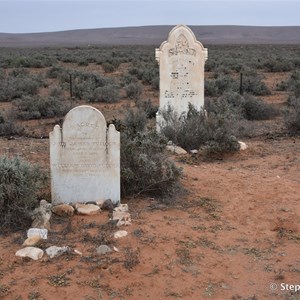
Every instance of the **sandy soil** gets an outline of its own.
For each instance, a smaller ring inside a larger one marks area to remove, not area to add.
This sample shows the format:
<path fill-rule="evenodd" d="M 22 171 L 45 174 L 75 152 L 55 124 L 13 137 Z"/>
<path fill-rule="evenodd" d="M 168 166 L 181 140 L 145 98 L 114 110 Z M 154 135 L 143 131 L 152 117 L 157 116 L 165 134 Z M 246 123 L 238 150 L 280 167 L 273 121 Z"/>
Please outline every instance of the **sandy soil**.
<path fill-rule="evenodd" d="M 290 291 L 281 291 L 280 283 L 299 284 L 300 263 L 299 254 L 300 228 L 300 181 L 299 177 L 300 163 L 299 155 L 300 147 L 300 140 L 282 138 L 265 140 L 259 139 L 246 141 L 249 147 L 246 151 L 229 156 L 225 159 L 208 162 L 196 157 L 175 157 L 184 172 L 183 185 L 186 190 L 172 205 L 166 205 L 155 199 L 144 198 L 138 199 L 122 199 L 123 203 L 128 203 L 132 217 L 132 225 L 121 229 L 128 230 L 129 236 L 117 240 L 111 236 L 117 229 L 106 224 L 109 218 L 109 213 L 105 211 L 96 216 L 85 217 L 75 216 L 70 219 L 54 218 L 48 240 L 41 245 L 42 249 L 52 245 L 63 246 L 67 245 L 82 252 L 84 255 L 67 254 L 57 258 L 34 261 L 15 257 L 15 252 L 20 249 L 25 237 L 25 232 L 19 232 L 7 237 L 0 237 L 0 291 L 2 299 L 205 299 L 299 299 L 300 295 Z M 41 151 L 47 157 L 48 140 L 5 140 L 0 141 L 1 154 L 5 152 L 5 148 L 13 149 L 15 144 L 19 145 L 23 152 L 19 154 L 33 161 L 41 161 Z M 102 243 L 117 247 L 121 251 L 97 257 L 96 249 Z M 277 284 L 277 291 L 270 288 L 271 282 Z M 182 163 L 185 159 L 193 163 Z"/>

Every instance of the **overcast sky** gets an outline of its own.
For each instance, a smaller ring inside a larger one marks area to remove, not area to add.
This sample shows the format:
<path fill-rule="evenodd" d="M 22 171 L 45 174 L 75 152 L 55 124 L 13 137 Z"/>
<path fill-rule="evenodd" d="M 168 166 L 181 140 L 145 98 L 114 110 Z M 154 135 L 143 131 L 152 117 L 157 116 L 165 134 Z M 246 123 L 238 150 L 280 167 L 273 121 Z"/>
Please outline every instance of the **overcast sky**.
<path fill-rule="evenodd" d="M 287 1 L 271 0 L 260 1 L 254 0 L 240 0 L 236 1 L 220 0 L 210 0 L 206 1 L 200 0 L 188 1 L 170 0 L 162 1 L 154 0 L 150 1 L 138 0 L 133 1 L 117 0 L 104 1 L 100 0 L 88 1 L 80 0 L 76 1 L 72 0 L 37 0 L 33 1 L 25 0 L 0 0 L 0 32 L 11 33 L 45 32 L 75 29 L 153 25 L 174 25 L 178 24 L 195 25 L 246 25 L 269 26 L 291 26 L 300 25 L 300 0 Z"/>

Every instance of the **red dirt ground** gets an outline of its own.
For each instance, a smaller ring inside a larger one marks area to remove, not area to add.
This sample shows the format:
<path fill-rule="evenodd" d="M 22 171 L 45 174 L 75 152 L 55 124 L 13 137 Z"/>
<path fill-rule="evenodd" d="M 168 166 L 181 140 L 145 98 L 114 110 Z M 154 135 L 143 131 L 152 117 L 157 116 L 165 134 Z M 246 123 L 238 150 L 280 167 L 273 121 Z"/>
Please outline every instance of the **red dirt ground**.
<path fill-rule="evenodd" d="M 207 162 L 194 158 L 194 164 L 178 162 L 184 172 L 183 185 L 188 192 L 178 196 L 177 202 L 170 206 L 162 204 L 155 199 L 123 199 L 122 203 L 128 203 L 132 217 L 132 225 L 121 229 L 126 229 L 130 235 L 115 241 L 110 235 L 118 229 L 100 226 L 108 221 L 108 212 L 102 212 L 98 215 L 89 217 L 75 216 L 69 220 L 54 218 L 52 230 L 42 248 L 52 245 L 62 246 L 68 245 L 83 252 L 82 256 L 69 254 L 56 258 L 33 261 L 16 257 L 15 252 L 20 249 L 25 237 L 25 231 L 1 239 L 0 245 L 1 259 L 0 263 L 1 289 L 2 299 L 208 299 L 299 299 L 299 294 L 293 295 L 293 291 L 281 291 L 280 283 L 300 284 L 300 268 L 299 249 L 300 233 L 299 180 L 300 161 L 299 157 L 300 140 L 282 138 L 265 140 L 259 139 L 246 141 L 249 147 L 246 151 L 232 155 L 223 160 Z M 22 155 L 32 161 L 43 161 L 47 165 L 48 140 L 20 140 L 0 140 L 1 154 L 14 148 L 17 143 Z M 97 257 L 95 249 L 104 241 L 117 247 L 121 251 Z M 270 289 L 270 283 L 276 283 L 278 288 L 274 291 Z"/>
<path fill-rule="evenodd" d="M 122 203 L 128 203 L 133 225 L 120 228 L 128 231 L 128 236 L 117 240 L 111 236 L 117 229 L 106 224 L 110 215 L 105 210 L 96 216 L 85 217 L 76 215 L 70 219 L 54 217 L 48 239 L 39 246 L 44 249 L 52 245 L 69 246 L 82 252 L 82 256 L 71 253 L 52 259 L 45 257 L 38 261 L 15 257 L 15 252 L 21 248 L 26 235 L 25 230 L 0 239 L 0 298 L 5 300 L 38 299 L 78 299 L 82 300 L 115 299 L 180 299 L 253 300 L 270 299 L 295 300 L 300 299 L 300 294 L 293 291 L 293 285 L 300 284 L 300 258 L 299 253 L 300 231 L 300 157 L 300 140 L 276 135 L 280 130 L 281 124 L 275 120 L 261 122 L 264 131 L 273 133 L 261 135 L 259 131 L 256 138 L 245 140 L 249 148 L 245 151 L 210 161 L 199 156 L 172 157 L 183 169 L 182 185 L 187 192 L 179 194 L 170 206 L 152 198 L 123 198 Z M 11 139 L 0 138 L 0 155 L 18 155 L 30 161 L 39 163 L 49 172 L 49 140 L 45 138 L 59 119 L 45 119 L 36 121 L 26 121 L 32 136 L 44 138 L 27 138 L 23 137 Z M 122 115 L 128 102 L 124 100 L 113 106 L 102 104 L 97 105 L 108 119 Z M 102 243 L 117 247 L 120 251 L 97 257 L 96 248 Z M 264 97 L 265 101 L 282 105 L 287 97 L 285 93 L 275 92 L 269 97 Z M 286 76 L 285 74 L 267 74 L 265 81 L 271 89 Z M 9 104 L 1 103 L 0 108 L 8 110 Z M 157 100 L 157 95 L 148 93 L 147 97 Z M 290 285 L 288 290 L 283 290 L 281 283 Z"/>

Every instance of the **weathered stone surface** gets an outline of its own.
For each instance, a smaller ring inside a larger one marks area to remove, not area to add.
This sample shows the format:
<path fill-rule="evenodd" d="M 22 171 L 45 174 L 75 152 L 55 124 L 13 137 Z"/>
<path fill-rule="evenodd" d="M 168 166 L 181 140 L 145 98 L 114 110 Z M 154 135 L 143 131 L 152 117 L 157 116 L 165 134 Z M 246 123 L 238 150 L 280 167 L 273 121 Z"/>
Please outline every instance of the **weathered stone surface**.
<path fill-rule="evenodd" d="M 45 250 L 48 256 L 51 258 L 62 255 L 63 254 L 70 251 L 70 248 L 67 246 L 63 247 L 51 246 L 49 247 Z"/>
<path fill-rule="evenodd" d="M 99 245 L 101 246 L 97 247 L 96 251 L 98 255 L 104 255 L 104 254 L 112 252 L 111 248 L 109 246 L 105 245 Z"/>
<path fill-rule="evenodd" d="M 106 200 L 105 200 L 101 207 L 102 210 L 107 210 L 111 212 L 114 210 L 114 206 L 112 201 L 110 200 L 112 199 L 108 199 Z"/>
<path fill-rule="evenodd" d="M 17 251 L 15 255 L 19 257 L 28 257 L 34 260 L 37 260 L 43 257 L 44 251 L 38 248 L 34 247 L 27 247 L 22 249 L 21 249 Z"/>
<path fill-rule="evenodd" d="M 119 204 L 118 206 L 114 208 L 114 211 L 127 212 L 128 212 L 129 208 L 128 210 L 128 204 Z"/>
<path fill-rule="evenodd" d="M 118 220 L 117 224 L 115 225 L 119 226 L 126 225 L 131 225 L 131 217 L 129 213 L 130 212 L 124 211 L 113 211 L 113 220 Z"/>
<path fill-rule="evenodd" d="M 27 236 L 28 238 L 33 236 L 37 236 L 37 235 L 41 237 L 43 239 L 47 239 L 48 234 L 48 230 L 47 229 L 35 228 L 30 228 L 27 232 Z"/>
<path fill-rule="evenodd" d="M 34 246 L 38 244 L 42 239 L 43 238 L 39 235 L 34 235 L 30 237 L 29 237 L 24 241 L 23 246 Z"/>
<path fill-rule="evenodd" d="M 63 217 L 69 217 L 73 215 L 74 213 L 74 209 L 71 205 L 67 204 L 60 204 L 53 207 L 52 208 L 52 212 L 57 215 Z"/>
<path fill-rule="evenodd" d="M 240 146 L 240 150 L 242 151 L 247 149 L 248 147 L 246 143 L 239 141 L 238 142 Z"/>
<path fill-rule="evenodd" d="M 187 113 L 189 102 L 199 111 L 204 105 L 204 65 L 207 58 L 207 49 L 197 40 L 191 29 L 183 25 L 178 25 L 169 32 L 168 40 L 162 43 L 159 49 L 156 49 L 156 59 L 159 64 L 160 81 L 159 108 L 157 115 L 157 131 L 163 124 L 163 119 L 161 115 L 161 110 L 166 110 L 168 106 L 171 106 L 178 116 Z"/>
<path fill-rule="evenodd" d="M 78 214 L 87 215 L 94 215 L 99 213 L 100 211 L 100 207 L 96 205 L 92 204 L 83 204 L 77 203 L 75 206 L 76 210 Z"/>
<path fill-rule="evenodd" d="M 100 111 L 90 106 L 84 105 L 72 109 L 66 116 L 62 126 L 56 125 L 50 135 L 50 157 L 52 204 L 87 202 L 92 201 L 96 202 L 102 199 L 111 199 L 114 204 L 120 203 L 120 134 L 111 123 L 107 129 L 106 120 Z"/>
<path fill-rule="evenodd" d="M 121 230 L 114 233 L 114 238 L 120 238 L 124 237 L 128 235 L 128 232 L 124 230 Z"/>
<path fill-rule="evenodd" d="M 179 155 L 186 154 L 187 154 L 187 151 L 180 147 L 175 145 L 167 145 L 167 150 L 171 152 Z"/>
<path fill-rule="evenodd" d="M 50 229 L 50 225 L 51 213 L 52 215 L 51 209 L 52 205 L 45 200 L 41 200 L 40 203 L 40 207 L 36 208 L 32 213 L 32 217 L 33 221 L 32 223 L 32 227 L 37 228 L 45 228 L 49 230 Z"/>

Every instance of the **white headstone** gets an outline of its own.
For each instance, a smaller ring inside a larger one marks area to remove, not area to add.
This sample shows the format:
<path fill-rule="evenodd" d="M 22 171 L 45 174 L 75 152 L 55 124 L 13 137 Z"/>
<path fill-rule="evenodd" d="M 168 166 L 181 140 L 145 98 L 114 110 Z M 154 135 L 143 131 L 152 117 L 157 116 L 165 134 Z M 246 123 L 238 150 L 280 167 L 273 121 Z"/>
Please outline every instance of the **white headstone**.
<path fill-rule="evenodd" d="M 160 83 L 159 110 L 157 114 L 157 130 L 163 122 L 160 111 L 164 110 L 170 105 L 179 117 L 183 113 L 187 113 L 189 102 L 199 111 L 204 105 L 204 65 L 208 54 L 207 50 L 196 38 L 191 29 L 184 25 L 178 25 L 169 32 L 168 40 L 162 43 L 159 49 L 156 49 L 156 59 L 159 64 Z"/>
<path fill-rule="evenodd" d="M 51 184 L 52 204 L 69 203 L 84 203 L 90 201 L 97 201 L 103 199 L 111 199 L 113 203 L 118 204 L 120 201 L 120 134 L 112 124 L 107 128 L 107 124 L 105 119 L 101 112 L 91 106 L 83 105 L 75 108 L 68 112 L 62 126 L 56 125 L 50 135 L 50 154 Z"/>

